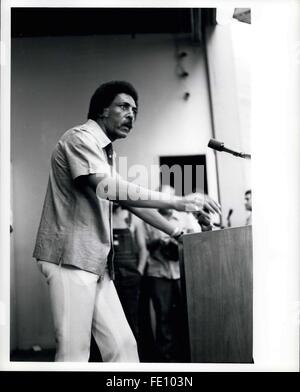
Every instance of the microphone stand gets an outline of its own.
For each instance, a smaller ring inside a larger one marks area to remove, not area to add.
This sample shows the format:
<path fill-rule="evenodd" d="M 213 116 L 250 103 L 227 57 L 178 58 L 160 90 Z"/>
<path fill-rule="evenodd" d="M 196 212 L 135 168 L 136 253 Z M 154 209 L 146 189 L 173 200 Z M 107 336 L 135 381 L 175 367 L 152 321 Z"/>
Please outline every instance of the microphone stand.
<path fill-rule="evenodd" d="M 251 159 L 251 154 L 247 154 L 242 152 L 237 152 L 232 150 L 225 147 L 223 147 L 221 151 L 224 151 L 238 157 L 246 159 Z"/>
<path fill-rule="evenodd" d="M 214 139 L 210 139 L 208 146 L 209 147 L 215 150 L 219 151 L 223 151 L 231 154 L 238 157 L 246 159 L 251 159 L 251 156 L 252 155 L 241 152 L 237 152 L 228 148 L 225 147 L 223 142 L 220 142 Z"/>

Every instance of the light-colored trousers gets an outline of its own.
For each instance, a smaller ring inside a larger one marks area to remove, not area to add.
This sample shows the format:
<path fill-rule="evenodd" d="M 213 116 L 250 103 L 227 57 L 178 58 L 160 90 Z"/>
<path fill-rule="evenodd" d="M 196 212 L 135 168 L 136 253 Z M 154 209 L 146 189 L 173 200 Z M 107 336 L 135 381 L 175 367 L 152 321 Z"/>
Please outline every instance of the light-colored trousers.
<path fill-rule="evenodd" d="M 107 272 L 101 279 L 95 274 L 69 266 L 64 266 L 39 260 L 38 265 L 49 286 L 52 311 L 55 330 L 56 345 L 57 345 L 55 361 L 87 362 L 90 354 L 91 333 L 93 334 L 104 362 L 139 362 L 136 341 L 127 321 L 114 285 Z"/>

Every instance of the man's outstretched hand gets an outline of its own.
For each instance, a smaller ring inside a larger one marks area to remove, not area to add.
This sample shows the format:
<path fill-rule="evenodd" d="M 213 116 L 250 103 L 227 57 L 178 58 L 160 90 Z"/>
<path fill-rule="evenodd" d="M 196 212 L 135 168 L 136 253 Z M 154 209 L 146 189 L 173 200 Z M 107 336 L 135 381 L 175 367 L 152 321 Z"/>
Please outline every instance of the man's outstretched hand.
<path fill-rule="evenodd" d="M 180 211 L 193 212 L 198 212 L 202 215 L 208 219 L 210 219 L 209 212 L 214 213 L 221 214 L 221 207 L 218 202 L 214 201 L 210 196 L 199 193 L 194 193 L 187 196 L 178 199 L 176 209 Z"/>

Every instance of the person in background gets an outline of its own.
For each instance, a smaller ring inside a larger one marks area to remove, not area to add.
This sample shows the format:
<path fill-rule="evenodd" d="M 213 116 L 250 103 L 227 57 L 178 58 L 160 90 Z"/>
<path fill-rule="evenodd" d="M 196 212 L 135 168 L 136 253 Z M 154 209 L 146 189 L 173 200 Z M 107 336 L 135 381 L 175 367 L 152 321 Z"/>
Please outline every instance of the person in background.
<path fill-rule="evenodd" d="M 117 203 L 113 203 L 113 236 L 114 258 L 115 279 L 114 282 L 120 300 L 128 322 L 138 343 L 139 343 L 139 331 L 138 318 L 140 290 L 141 277 L 143 276 L 148 254 L 145 238 L 144 227 L 143 222 L 129 211 Z"/>
<path fill-rule="evenodd" d="M 196 213 L 191 214 L 194 216 L 198 223 L 198 224 L 201 228 L 201 232 L 211 231 L 214 229 L 214 225 L 210 219 L 205 216 L 201 216 L 203 215 Z M 220 227 L 223 228 L 225 227 Z M 216 227 L 218 227 L 217 225 Z"/>
<path fill-rule="evenodd" d="M 186 362 L 188 359 L 186 349 L 187 345 L 185 340 L 187 335 L 183 309 L 180 279 L 179 250 L 178 245 L 170 236 L 155 228 L 146 224 L 146 237 L 149 254 L 148 262 L 145 274 L 147 281 L 147 286 L 149 297 L 152 301 L 155 314 L 156 328 L 155 338 L 157 357 L 157 362 Z M 202 230 L 193 215 L 182 212 L 176 213 L 172 209 L 162 208 L 158 211 L 164 218 L 181 229 L 183 233 L 190 233 Z M 162 186 L 161 191 L 168 194 L 174 195 L 174 189 L 168 186 Z"/>
<path fill-rule="evenodd" d="M 248 217 L 246 219 L 246 225 L 251 225 L 252 223 L 252 192 L 251 190 L 247 190 L 245 193 L 244 200 L 245 198 L 245 208 L 247 212 L 248 210 Z"/>

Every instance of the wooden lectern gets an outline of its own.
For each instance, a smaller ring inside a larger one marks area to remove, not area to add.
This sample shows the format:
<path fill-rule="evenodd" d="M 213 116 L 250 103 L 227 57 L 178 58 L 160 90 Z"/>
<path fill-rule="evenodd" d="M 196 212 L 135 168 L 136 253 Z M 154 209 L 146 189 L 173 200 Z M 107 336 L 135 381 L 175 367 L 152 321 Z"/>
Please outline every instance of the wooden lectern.
<path fill-rule="evenodd" d="M 248 226 L 186 235 L 183 238 L 183 254 L 181 258 L 181 270 L 183 293 L 185 299 L 188 323 L 190 358 L 191 362 L 210 363 L 252 363 L 252 335 L 253 325 L 252 318 L 253 294 L 252 271 L 252 226 Z"/>

